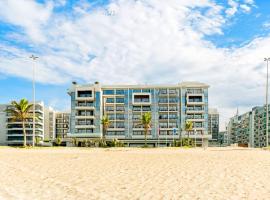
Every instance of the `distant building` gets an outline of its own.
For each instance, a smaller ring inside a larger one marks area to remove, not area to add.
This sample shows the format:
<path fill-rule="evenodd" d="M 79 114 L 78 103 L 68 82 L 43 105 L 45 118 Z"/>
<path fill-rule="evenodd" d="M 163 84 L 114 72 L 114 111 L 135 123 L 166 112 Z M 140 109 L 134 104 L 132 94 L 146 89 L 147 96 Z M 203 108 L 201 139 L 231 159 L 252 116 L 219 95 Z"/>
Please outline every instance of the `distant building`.
<path fill-rule="evenodd" d="M 58 136 L 62 138 L 66 138 L 69 131 L 69 126 L 70 112 L 59 112 L 50 107 L 45 107 L 43 102 L 36 102 L 36 128 L 35 132 L 36 132 L 35 136 L 40 138 L 42 140 L 52 141 Z M 0 145 L 19 145 L 23 144 L 23 138 L 22 123 L 17 121 L 13 121 L 12 116 L 4 111 L 12 105 L 8 104 L 0 104 Z M 26 121 L 27 143 L 32 145 L 32 140 L 33 126 L 32 117 Z"/>
<path fill-rule="evenodd" d="M 55 128 L 56 130 L 55 122 L 56 118 L 55 120 L 55 110 L 53 108 L 49 107 L 45 107 L 44 112 L 45 117 L 44 122 L 44 140 L 51 141 L 49 140 L 54 140 L 55 138 Z"/>
<path fill-rule="evenodd" d="M 123 141 L 128 145 L 136 145 L 144 143 L 144 134 L 142 125 L 140 123 L 140 119 L 143 113 L 147 112 L 151 112 L 152 118 L 152 124 L 148 138 L 148 145 L 155 145 L 159 142 L 160 145 L 166 145 L 172 143 L 173 139 L 178 139 L 182 137 L 187 137 L 185 130 L 185 125 L 186 121 L 192 121 L 194 126 L 190 134 L 190 138 L 197 138 L 197 144 L 201 145 L 201 141 L 207 142 L 211 136 L 208 130 L 208 85 L 196 82 L 185 82 L 173 85 L 102 85 L 98 83 L 86 85 L 79 85 L 74 83 L 69 90 L 69 94 L 71 98 L 70 132 L 68 136 L 77 138 L 82 140 L 85 138 L 100 138 L 102 134 L 102 129 L 101 120 L 103 116 L 107 115 L 111 122 L 110 126 L 106 134 L 106 139 L 111 139 L 116 138 Z M 195 128 L 197 133 L 195 137 Z"/>
<path fill-rule="evenodd" d="M 212 139 L 213 141 L 217 141 L 218 140 L 219 128 L 219 114 L 217 109 L 213 108 L 209 108 L 208 113 L 208 130 L 210 135 L 212 135 Z"/>
<path fill-rule="evenodd" d="M 20 121 L 14 121 L 11 114 L 6 112 L 6 108 L 7 110 L 13 106 L 10 104 L 1 104 L 0 107 L 0 143 L 6 145 L 22 145 L 23 143 L 23 133 L 22 122 Z M 36 138 L 40 138 L 40 140 L 44 140 L 44 106 L 43 102 L 37 102 L 35 108 L 35 114 L 36 118 L 35 123 L 35 136 Z M 27 139 L 27 144 L 32 144 L 33 136 L 33 118 L 28 118 L 25 124 Z"/>
<path fill-rule="evenodd" d="M 69 131 L 70 116 L 70 112 L 56 112 L 55 115 L 55 135 L 56 139 L 57 137 L 66 138 Z"/>
<path fill-rule="evenodd" d="M 236 143 L 241 146 L 258 147 L 263 147 L 267 146 L 266 143 L 266 111 L 265 106 L 259 107 L 261 106 L 257 106 L 257 107 L 252 108 L 252 110 L 241 115 L 236 115 L 229 120 L 228 127 L 227 126 L 229 140 L 229 144 L 233 144 Z M 268 130 L 270 131 L 270 125 Z M 270 133 L 267 134 L 270 135 Z"/>
<path fill-rule="evenodd" d="M 218 142 L 216 142 L 220 145 L 218 146 L 228 146 L 229 144 L 228 138 L 228 134 L 227 130 L 225 131 L 220 131 L 218 135 Z"/>

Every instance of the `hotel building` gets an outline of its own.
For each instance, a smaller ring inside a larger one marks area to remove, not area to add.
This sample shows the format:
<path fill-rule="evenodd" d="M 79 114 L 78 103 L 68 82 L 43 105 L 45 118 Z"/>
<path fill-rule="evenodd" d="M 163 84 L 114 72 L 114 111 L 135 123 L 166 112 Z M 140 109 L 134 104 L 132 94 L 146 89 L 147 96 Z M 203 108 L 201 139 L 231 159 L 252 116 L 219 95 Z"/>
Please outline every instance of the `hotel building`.
<path fill-rule="evenodd" d="M 68 92 L 71 98 L 70 132 L 68 136 L 80 139 L 89 138 L 100 138 L 102 134 L 102 129 L 101 120 L 103 116 L 107 115 L 111 123 L 107 131 L 106 138 L 108 140 L 116 138 L 122 141 L 129 146 L 143 144 L 144 140 L 143 126 L 140 123 L 141 115 L 146 112 L 150 112 L 152 117 L 151 127 L 147 136 L 149 145 L 169 145 L 174 139 L 178 139 L 182 137 L 187 137 L 185 126 L 186 121 L 193 121 L 193 130 L 190 135 L 190 138 L 197 138 L 199 146 L 203 140 L 206 144 L 211 137 L 208 131 L 208 90 L 209 86 L 205 84 L 196 82 L 185 82 L 173 85 L 102 85 L 97 82 L 95 84 L 79 85 L 74 82 Z M 193 135 L 196 128 L 197 136 Z"/>

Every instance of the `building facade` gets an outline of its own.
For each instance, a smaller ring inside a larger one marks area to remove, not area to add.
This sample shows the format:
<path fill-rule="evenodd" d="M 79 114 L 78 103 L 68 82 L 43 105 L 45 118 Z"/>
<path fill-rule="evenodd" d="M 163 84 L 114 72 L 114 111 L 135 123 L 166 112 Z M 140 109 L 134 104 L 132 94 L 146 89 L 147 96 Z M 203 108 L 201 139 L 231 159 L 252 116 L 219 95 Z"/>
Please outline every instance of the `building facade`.
<path fill-rule="evenodd" d="M 228 127 L 227 126 L 228 132 L 229 142 L 230 144 L 234 144 L 236 143 L 241 146 L 258 147 L 264 147 L 269 145 L 270 144 L 266 145 L 266 107 L 264 106 L 259 106 L 252 108 L 252 110 L 241 115 L 236 115 L 229 120 Z M 270 134 L 270 127 L 268 124 L 268 128 L 269 132 L 268 133 L 268 138 Z"/>
<path fill-rule="evenodd" d="M 56 112 L 55 115 L 55 138 L 59 137 L 62 138 L 66 138 L 69 131 L 70 115 L 70 113 L 68 112 Z"/>
<path fill-rule="evenodd" d="M 51 107 L 45 107 L 44 110 L 44 140 L 46 141 L 50 141 L 55 139 L 55 112 L 53 108 Z"/>
<path fill-rule="evenodd" d="M 219 114 L 217 109 L 213 108 L 209 108 L 208 115 L 208 130 L 210 135 L 212 135 L 212 140 L 216 142 L 217 142 L 218 138 L 219 130 Z"/>
<path fill-rule="evenodd" d="M 162 145 L 166 145 L 176 139 L 187 136 L 185 129 L 185 125 L 186 121 L 193 121 L 193 130 L 190 134 L 190 138 L 198 138 L 198 144 L 202 141 L 207 141 L 211 136 L 208 131 L 208 85 L 202 83 L 192 82 L 185 82 L 174 85 L 102 85 L 96 82 L 95 84 L 83 85 L 73 84 L 68 92 L 71 97 L 70 132 L 67 136 L 81 138 L 100 138 L 102 134 L 102 129 L 101 120 L 104 115 L 108 116 L 111 123 L 106 135 L 106 139 L 111 139 L 116 138 L 122 140 L 129 145 L 138 144 L 142 143 L 144 137 L 143 128 L 140 122 L 142 114 L 150 111 L 152 118 L 151 126 L 148 137 L 148 143 L 156 145 L 158 141 Z M 193 135 L 196 128 L 197 136 Z"/>
<path fill-rule="evenodd" d="M 1 125 L 0 136 L 1 141 L 0 142 L 5 145 L 22 145 L 23 143 L 23 133 L 22 122 L 20 121 L 15 121 L 13 120 L 13 116 L 9 113 L 5 111 L 13 106 L 9 104 L 3 104 L 1 105 L 0 106 L 0 121 Z M 45 139 L 44 138 L 44 106 L 43 102 L 36 102 L 35 113 L 36 118 L 35 123 L 35 137 L 40 139 L 41 140 Z M 25 124 L 27 140 L 27 144 L 32 144 L 33 138 L 33 120 L 34 119 L 31 118 L 27 119 Z M 29 113 L 32 113 L 31 109 Z"/>

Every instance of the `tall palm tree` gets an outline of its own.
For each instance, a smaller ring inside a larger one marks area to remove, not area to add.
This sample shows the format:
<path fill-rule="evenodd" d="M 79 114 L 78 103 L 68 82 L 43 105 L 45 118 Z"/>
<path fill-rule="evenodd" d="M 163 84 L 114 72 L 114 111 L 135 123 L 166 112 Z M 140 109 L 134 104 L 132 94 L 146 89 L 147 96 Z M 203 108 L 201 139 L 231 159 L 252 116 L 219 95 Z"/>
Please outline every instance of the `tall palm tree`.
<path fill-rule="evenodd" d="M 103 117 L 101 121 L 102 126 L 103 125 L 102 140 L 106 139 L 105 138 L 105 134 L 107 133 L 107 129 L 108 129 L 111 122 L 110 121 L 107 115 L 103 116 Z"/>
<path fill-rule="evenodd" d="M 192 121 L 186 121 L 185 128 L 185 129 L 188 133 L 188 139 L 190 135 L 190 130 L 191 132 L 193 128 L 193 124 Z"/>
<path fill-rule="evenodd" d="M 144 113 L 142 116 L 141 120 L 141 124 L 142 124 L 144 128 L 144 133 L 145 145 L 146 147 L 147 141 L 146 143 L 147 139 L 147 134 L 149 130 L 151 127 L 151 123 L 152 117 L 150 112 L 146 112 L 148 113 Z"/>
<path fill-rule="evenodd" d="M 25 124 L 26 120 L 32 117 L 32 113 L 31 115 L 30 111 L 31 110 L 33 105 L 31 104 L 29 104 L 28 100 L 24 99 L 22 99 L 18 102 L 14 101 L 11 102 L 12 107 L 6 110 L 6 112 L 10 113 L 13 121 L 18 121 L 22 122 L 22 124 L 24 140 L 23 146 L 25 147 L 26 145 L 26 135 Z"/>

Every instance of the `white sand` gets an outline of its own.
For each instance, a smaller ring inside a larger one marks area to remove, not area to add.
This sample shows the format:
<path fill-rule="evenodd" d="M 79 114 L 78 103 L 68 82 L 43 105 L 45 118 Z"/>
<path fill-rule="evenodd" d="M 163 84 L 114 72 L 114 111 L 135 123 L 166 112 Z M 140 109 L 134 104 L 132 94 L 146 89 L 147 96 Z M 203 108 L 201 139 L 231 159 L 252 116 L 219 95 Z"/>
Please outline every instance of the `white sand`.
<path fill-rule="evenodd" d="M 0 148 L 0 199 L 44 199 L 48 200 L 69 199 L 148 199 L 203 199 L 207 200 L 214 199 L 270 199 L 270 151 L 256 150 L 237 150 L 209 148 L 205 151 L 200 149 L 129 149 L 125 148 L 119 149 L 48 148 L 33 149 Z"/>

